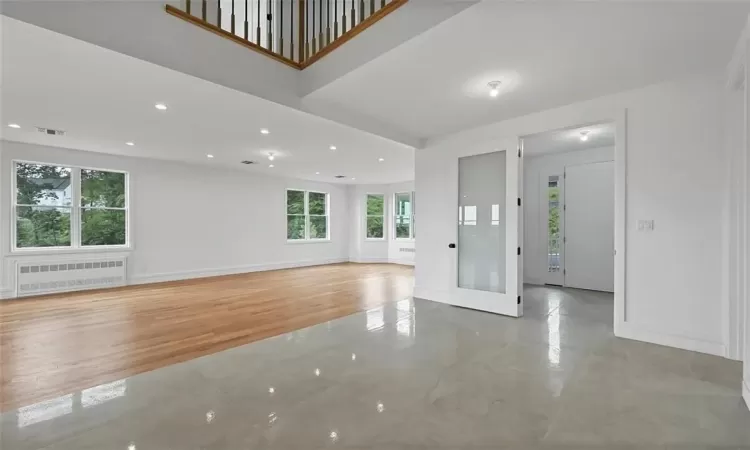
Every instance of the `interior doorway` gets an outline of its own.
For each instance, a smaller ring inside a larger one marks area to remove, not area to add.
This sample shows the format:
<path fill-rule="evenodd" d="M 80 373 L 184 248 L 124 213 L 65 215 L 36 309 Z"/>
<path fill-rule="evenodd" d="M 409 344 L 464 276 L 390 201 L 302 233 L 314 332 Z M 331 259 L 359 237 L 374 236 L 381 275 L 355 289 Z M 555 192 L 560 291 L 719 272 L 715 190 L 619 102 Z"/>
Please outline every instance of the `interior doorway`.
<path fill-rule="evenodd" d="M 526 249 L 524 261 L 524 284 L 566 287 L 612 293 L 615 289 L 615 123 L 602 123 L 549 131 L 523 137 L 524 159 L 524 244 Z"/>

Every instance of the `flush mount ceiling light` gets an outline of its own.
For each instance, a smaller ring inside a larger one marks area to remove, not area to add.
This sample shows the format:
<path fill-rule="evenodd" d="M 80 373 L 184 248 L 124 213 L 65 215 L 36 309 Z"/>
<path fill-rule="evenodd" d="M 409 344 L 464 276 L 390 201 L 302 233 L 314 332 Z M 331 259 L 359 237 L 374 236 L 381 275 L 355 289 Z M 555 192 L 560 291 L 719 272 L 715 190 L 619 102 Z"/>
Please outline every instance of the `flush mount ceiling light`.
<path fill-rule="evenodd" d="M 262 128 L 261 130 L 260 128 L 260 133 L 266 135 L 270 134 L 270 131 L 268 129 L 264 128 Z"/>
<path fill-rule="evenodd" d="M 10 123 L 9 125 L 8 123 L 8 127 L 16 129 L 20 129 L 22 127 L 18 124 L 14 123 Z"/>
<path fill-rule="evenodd" d="M 332 145 L 333 146 L 328 147 L 331 148 L 329 149 L 333 151 L 337 150 L 337 147 Z"/>
<path fill-rule="evenodd" d="M 581 141 L 587 141 L 589 137 L 589 131 L 581 131 L 580 133 L 580 137 Z"/>
<path fill-rule="evenodd" d="M 168 108 L 165 104 L 161 103 L 157 103 L 155 106 L 156 109 L 159 110 L 163 111 L 168 109 Z"/>
<path fill-rule="evenodd" d="M 268 155 L 268 159 L 269 161 L 273 161 L 275 158 L 275 156 L 273 152 L 269 152 Z"/>
<path fill-rule="evenodd" d="M 126 142 L 126 145 L 130 146 L 134 146 L 135 145 L 134 142 Z"/>
<path fill-rule="evenodd" d="M 487 84 L 490 88 L 489 95 L 494 98 L 498 96 L 499 96 L 500 92 L 499 88 L 501 83 L 500 81 L 493 81 Z"/>

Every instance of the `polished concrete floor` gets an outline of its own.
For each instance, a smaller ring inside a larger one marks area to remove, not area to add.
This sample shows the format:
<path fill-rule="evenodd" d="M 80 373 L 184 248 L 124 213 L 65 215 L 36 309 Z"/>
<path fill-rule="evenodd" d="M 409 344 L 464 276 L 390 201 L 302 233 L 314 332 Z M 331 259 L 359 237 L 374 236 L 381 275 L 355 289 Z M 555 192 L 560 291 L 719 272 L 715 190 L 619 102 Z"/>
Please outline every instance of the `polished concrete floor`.
<path fill-rule="evenodd" d="M 539 449 L 719 449 L 750 448 L 750 414 L 740 400 L 741 364 L 716 357 L 614 338 L 612 334 L 612 296 L 590 292 L 527 286 L 525 292 L 526 316 L 519 320 L 405 298 L 357 314 L 23 407 L 2 415 L 2 449 L 141 450 L 315 449 L 320 448 L 365 449 Z"/>

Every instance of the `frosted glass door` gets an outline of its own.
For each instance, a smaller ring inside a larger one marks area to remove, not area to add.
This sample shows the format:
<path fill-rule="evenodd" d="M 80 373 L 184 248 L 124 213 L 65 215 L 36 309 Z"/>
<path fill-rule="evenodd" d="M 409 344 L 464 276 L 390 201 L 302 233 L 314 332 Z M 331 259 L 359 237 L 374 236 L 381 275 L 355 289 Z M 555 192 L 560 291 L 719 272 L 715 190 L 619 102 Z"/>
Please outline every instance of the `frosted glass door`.
<path fill-rule="evenodd" d="M 447 302 L 459 306 L 516 317 L 522 315 L 521 280 L 518 268 L 522 266 L 520 248 L 522 224 L 520 196 L 522 158 L 518 149 L 518 141 L 510 139 L 494 145 L 494 151 L 466 150 L 456 154 L 456 166 L 457 176 L 454 181 L 457 204 L 456 241 L 448 246 L 455 249 L 453 265 L 455 278 L 454 287 Z"/>
<path fill-rule="evenodd" d="M 458 286 L 462 288 L 501 293 L 506 293 L 506 258 L 505 254 L 506 244 L 506 185 L 506 151 L 489 153 L 459 158 L 459 226 L 457 251 L 458 255 Z"/>

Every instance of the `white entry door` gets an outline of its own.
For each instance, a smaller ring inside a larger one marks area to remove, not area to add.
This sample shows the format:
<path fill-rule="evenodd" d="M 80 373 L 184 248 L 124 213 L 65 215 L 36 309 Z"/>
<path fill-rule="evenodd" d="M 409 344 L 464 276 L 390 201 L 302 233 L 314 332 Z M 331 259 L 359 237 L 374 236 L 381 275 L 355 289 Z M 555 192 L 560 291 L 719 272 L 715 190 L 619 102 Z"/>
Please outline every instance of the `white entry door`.
<path fill-rule="evenodd" d="M 565 278 L 565 286 L 569 287 L 601 291 L 614 292 L 614 162 L 608 161 L 581 165 L 567 166 L 565 170 L 565 258 L 564 262 Z"/>
<path fill-rule="evenodd" d="M 519 202 L 522 171 L 522 161 L 518 140 L 509 140 L 494 144 L 495 150 L 480 152 L 467 151 L 457 156 L 458 179 L 452 177 L 447 180 L 457 180 L 458 216 L 456 222 L 456 241 L 449 245 L 456 250 L 453 263 L 454 287 L 449 304 L 516 317 L 522 316 L 523 308 L 521 294 L 522 284 L 520 268 L 522 264 L 521 248 L 522 216 Z"/>

